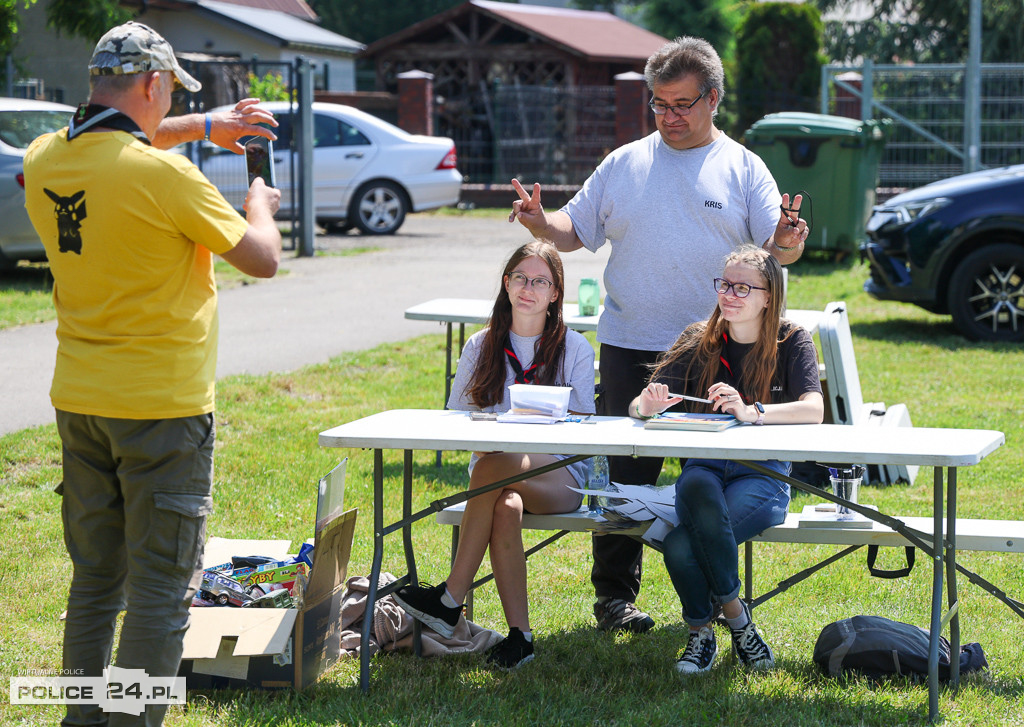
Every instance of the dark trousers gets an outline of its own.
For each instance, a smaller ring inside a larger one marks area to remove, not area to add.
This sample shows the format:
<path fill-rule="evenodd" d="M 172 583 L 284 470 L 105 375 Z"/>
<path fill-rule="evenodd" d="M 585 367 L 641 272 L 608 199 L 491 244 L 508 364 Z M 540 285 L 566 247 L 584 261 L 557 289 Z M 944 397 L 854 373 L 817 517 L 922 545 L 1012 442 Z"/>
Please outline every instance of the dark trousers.
<path fill-rule="evenodd" d="M 125 610 L 115 663 L 119 668 L 144 670 L 149 677 L 177 676 L 191 600 L 200 582 L 206 518 L 212 510 L 212 485 L 215 430 L 213 414 L 158 420 L 118 419 L 57 411 L 56 418 L 63 449 L 62 515 L 65 543 L 73 565 L 65 625 L 62 667 L 71 674 L 99 678 L 111 660 L 117 615 Z M 91 725 L 157 727 L 162 724 L 167 704 L 148 704 L 140 716 L 125 712 L 104 713 L 98 704 L 68 704 L 64 727 Z"/>
<path fill-rule="evenodd" d="M 630 537 L 621 535 L 593 535 L 592 542 L 594 563 L 591 577 L 597 597 L 621 598 L 634 603 L 639 592 L 642 572 L 642 543 Z M 625 417 L 629 404 L 641 391 L 646 384 L 651 371 L 649 367 L 662 352 L 634 350 L 601 344 L 599 356 L 600 381 L 603 392 L 598 399 L 597 414 Z M 615 456 L 609 457 L 610 481 L 626 484 L 655 484 L 663 463 L 663 458 L 638 458 Z"/>

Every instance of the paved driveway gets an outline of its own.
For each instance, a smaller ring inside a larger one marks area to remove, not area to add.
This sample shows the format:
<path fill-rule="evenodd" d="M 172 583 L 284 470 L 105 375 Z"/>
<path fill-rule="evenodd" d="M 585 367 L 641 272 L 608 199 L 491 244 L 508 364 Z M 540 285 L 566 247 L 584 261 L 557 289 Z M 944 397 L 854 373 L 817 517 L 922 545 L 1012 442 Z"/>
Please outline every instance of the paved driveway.
<path fill-rule="evenodd" d="M 403 319 L 407 307 L 438 297 L 494 298 L 500 268 L 514 248 L 531 238 L 522 227 L 500 218 L 490 219 L 411 215 L 398 234 L 388 237 L 366 237 L 355 234 L 318 238 L 317 245 L 325 251 L 313 258 L 295 258 L 287 251 L 278 278 L 221 292 L 218 378 L 239 373 L 281 372 L 329 360 L 332 356 L 443 330 L 441 324 Z M 0 434 L 55 421 L 48 394 L 56 350 L 54 322 L 0 331 L 0 355 L 4 373 L 0 380 Z M 580 277 L 601 277 L 608 251 L 607 246 L 597 255 L 581 250 L 564 256 L 567 298 L 574 301 Z M 371 247 L 372 251 L 349 256 L 336 254 L 340 250 Z"/>

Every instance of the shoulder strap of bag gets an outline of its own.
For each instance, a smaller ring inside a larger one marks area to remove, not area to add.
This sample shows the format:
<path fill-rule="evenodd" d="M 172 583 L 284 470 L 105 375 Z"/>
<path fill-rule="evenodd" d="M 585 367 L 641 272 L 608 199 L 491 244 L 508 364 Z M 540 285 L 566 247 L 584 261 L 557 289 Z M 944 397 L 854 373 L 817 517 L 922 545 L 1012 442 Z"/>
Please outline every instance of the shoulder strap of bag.
<path fill-rule="evenodd" d="M 911 572 L 915 563 L 915 547 L 909 546 L 904 548 L 906 561 L 907 565 L 903 568 L 891 570 L 887 570 L 876 568 L 875 564 L 878 553 L 879 545 L 869 545 L 867 553 L 867 567 L 871 576 L 888 579 L 895 579 L 908 576 Z"/>

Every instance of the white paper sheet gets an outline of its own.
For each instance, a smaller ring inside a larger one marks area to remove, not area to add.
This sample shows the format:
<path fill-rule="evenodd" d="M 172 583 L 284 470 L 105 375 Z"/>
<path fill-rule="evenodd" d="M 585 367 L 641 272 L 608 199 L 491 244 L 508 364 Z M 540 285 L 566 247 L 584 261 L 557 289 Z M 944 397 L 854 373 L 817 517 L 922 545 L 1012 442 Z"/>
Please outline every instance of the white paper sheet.
<path fill-rule="evenodd" d="M 659 488 L 643 485 L 631 485 L 612 483 L 608 489 L 596 490 L 581 488 L 569 488 L 586 496 L 599 496 L 605 521 L 600 530 L 609 531 L 631 527 L 637 523 L 653 521 L 642 536 L 643 540 L 660 550 L 664 537 L 679 524 L 674 505 L 674 486 L 667 486 Z"/>

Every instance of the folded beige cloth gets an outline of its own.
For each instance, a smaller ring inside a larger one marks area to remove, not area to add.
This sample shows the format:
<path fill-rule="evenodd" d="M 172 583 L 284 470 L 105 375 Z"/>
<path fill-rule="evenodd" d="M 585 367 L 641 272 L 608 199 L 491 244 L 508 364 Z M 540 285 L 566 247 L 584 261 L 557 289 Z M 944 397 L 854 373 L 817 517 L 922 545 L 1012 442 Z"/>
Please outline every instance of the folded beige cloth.
<path fill-rule="evenodd" d="M 413 638 L 412 634 L 413 620 L 389 595 L 378 599 L 375 604 L 369 645 L 372 656 L 381 650 L 394 651 L 401 649 L 412 649 Z M 500 633 L 482 627 L 460 616 L 452 638 L 446 638 L 427 627 L 422 628 L 422 655 L 429 656 L 484 651 L 504 638 Z M 343 653 L 354 658 L 359 655 L 361 634 L 369 585 L 369 576 L 355 576 L 347 580 L 341 608 L 341 648 Z M 396 580 L 395 576 L 389 573 L 381 573 L 378 583 L 378 589 Z"/>

